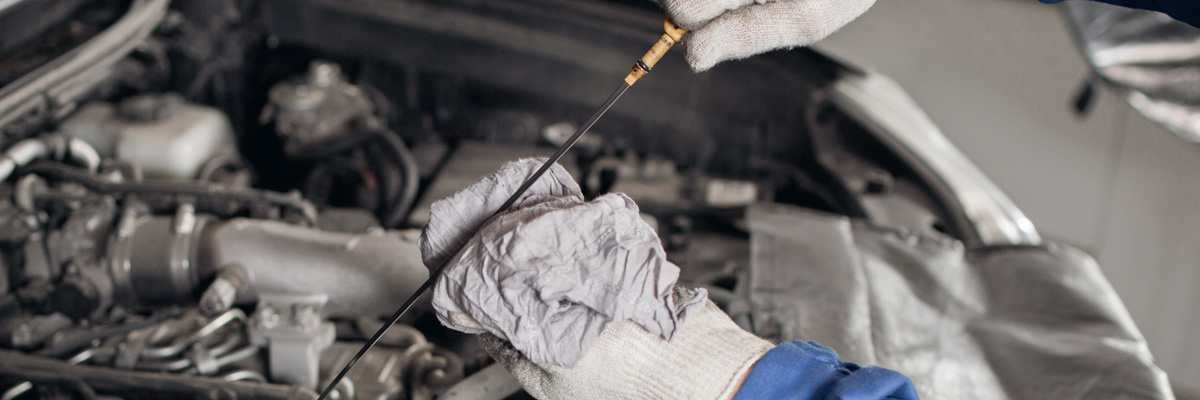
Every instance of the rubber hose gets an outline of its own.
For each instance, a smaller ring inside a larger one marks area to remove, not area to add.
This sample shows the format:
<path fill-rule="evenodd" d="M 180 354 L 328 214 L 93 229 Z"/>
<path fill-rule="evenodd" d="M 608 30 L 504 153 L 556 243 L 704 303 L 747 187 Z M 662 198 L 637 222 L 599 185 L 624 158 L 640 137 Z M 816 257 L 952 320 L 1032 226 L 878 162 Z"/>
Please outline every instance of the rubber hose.
<path fill-rule="evenodd" d="M 399 194 L 393 186 L 393 174 L 386 157 L 378 147 L 365 147 L 364 151 L 369 166 L 375 175 L 377 197 L 376 214 L 382 218 L 388 211 L 389 206 L 393 204 Z"/>
<path fill-rule="evenodd" d="M 128 194 L 190 196 L 202 201 L 257 203 L 264 203 L 300 211 L 302 216 L 309 222 L 315 221 L 316 213 L 312 204 L 296 195 L 279 193 L 255 189 L 237 189 L 192 182 L 155 182 L 151 183 L 131 182 L 112 182 L 101 179 L 91 172 L 57 163 L 49 162 L 36 162 L 20 171 L 24 174 L 36 174 L 53 180 L 70 181 L 102 194 Z"/>
<path fill-rule="evenodd" d="M 419 172 L 415 158 L 397 134 L 389 130 L 381 129 L 360 131 L 345 136 L 323 141 L 316 145 L 312 145 L 288 152 L 288 156 L 310 161 L 327 159 L 375 141 L 396 160 L 401 171 L 401 185 L 398 196 L 384 207 L 384 211 L 380 216 L 381 222 L 385 228 L 393 228 L 401 224 L 404 220 L 416 199 L 419 183 Z"/>
<path fill-rule="evenodd" d="M 383 130 L 371 132 L 385 145 L 384 149 L 392 152 L 398 163 L 402 174 L 402 180 L 400 192 L 381 220 L 386 228 L 394 228 L 403 223 L 415 200 L 419 187 L 419 173 L 416 159 L 406 146 L 394 132 Z"/>

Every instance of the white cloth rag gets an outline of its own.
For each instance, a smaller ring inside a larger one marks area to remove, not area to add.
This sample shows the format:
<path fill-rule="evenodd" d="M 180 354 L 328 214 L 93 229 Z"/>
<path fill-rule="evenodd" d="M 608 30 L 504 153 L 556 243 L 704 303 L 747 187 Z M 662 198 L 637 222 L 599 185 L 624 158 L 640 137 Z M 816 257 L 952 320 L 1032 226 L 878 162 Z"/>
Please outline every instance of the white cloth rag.
<path fill-rule="evenodd" d="M 635 202 L 622 194 L 610 194 L 585 202 L 577 184 L 561 166 L 555 165 L 528 190 L 512 210 L 488 219 L 512 192 L 546 160 L 528 159 L 508 164 L 463 191 L 431 205 L 431 218 L 419 242 L 426 265 L 436 269 L 443 260 L 451 260 L 434 288 L 433 305 L 440 321 L 453 329 L 475 334 L 488 332 L 508 342 L 534 363 L 571 367 L 579 361 L 611 322 L 628 320 L 669 341 L 688 314 L 702 309 L 707 293 L 700 289 L 695 297 L 677 305 L 671 299 L 672 290 L 679 276 L 679 267 L 668 261 L 656 233 L 641 219 Z M 461 243 L 462 251 L 454 254 Z"/>

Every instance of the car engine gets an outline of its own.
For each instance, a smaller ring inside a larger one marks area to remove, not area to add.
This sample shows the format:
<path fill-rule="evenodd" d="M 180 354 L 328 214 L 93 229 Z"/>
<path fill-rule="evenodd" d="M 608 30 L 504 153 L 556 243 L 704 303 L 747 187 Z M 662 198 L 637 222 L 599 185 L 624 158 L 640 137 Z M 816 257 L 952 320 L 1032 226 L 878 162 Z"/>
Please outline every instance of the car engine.
<path fill-rule="evenodd" d="M 661 14 L 651 2 L 617 1 L 141 0 L 28 0 L 0 11 L 0 83 L 0 357 L 0 398 L 128 398 L 313 399 L 376 329 L 430 275 L 416 246 L 431 203 L 458 191 L 510 160 L 551 154 L 599 102 L 661 26 Z M 755 202 L 781 203 L 952 236 L 967 243 L 985 241 L 926 168 L 888 145 L 834 101 L 831 84 L 854 69 L 808 49 L 799 48 L 692 74 L 678 56 L 666 60 L 561 161 L 590 196 L 622 191 L 636 200 L 688 285 L 702 287 L 741 324 L 753 326 L 736 304 L 751 247 L 742 214 Z M 351 372 L 333 394 L 337 399 L 497 399 L 524 396 L 503 369 L 494 365 L 472 337 L 442 328 L 425 297 Z"/>

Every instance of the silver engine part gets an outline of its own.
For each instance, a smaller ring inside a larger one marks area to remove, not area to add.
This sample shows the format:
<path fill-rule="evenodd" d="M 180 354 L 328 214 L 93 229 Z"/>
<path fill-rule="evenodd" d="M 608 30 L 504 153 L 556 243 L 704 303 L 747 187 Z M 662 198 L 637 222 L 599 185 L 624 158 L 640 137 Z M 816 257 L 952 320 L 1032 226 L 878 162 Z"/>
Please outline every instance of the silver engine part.
<path fill-rule="evenodd" d="M 114 288 L 114 297 L 122 304 L 172 304 L 196 302 L 205 282 L 213 282 L 200 297 L 206 300 L 206 312 L 220 312 L 233 305 L 249 305 L 261 300 L 264 295 L 323 295 L 334 301 L 323 307 L 322 317 L 385 316 L 429 275 L 416 244 L 417 231 L 380 231 L 364 234 L 337 233 L 272 221 L 245 219 L 215 221 L 212 217 L 194 214 L 183 208 L 175 217 L 123 215 L 109 244 L 108 265 Z"/>
<path fill-rule="evenodd" d="M 419 230 L 382 230 L 374 216 L 362 210 L 327 210 L 330 220 L 318 221 L 311 204 L 294 194 L 281 194 L 245 188 L 248 177 L 236 182 L 207 183 L 221 167 L 243 168 L 230 119 L 223 111 L 168 94 L 138 94 L 118 102 L 89 102 L 58 125 L 58 133 L 19 141 L 0 152 L 0 182 L 19 172 L 19 185 L 0 187 L 7 198 L 0 206 L 0 225 L 15 232 L 37 231 L 0 259 L 0 294 L 5 302 L 0 314 L 3 345 L 67 361 L 44 368 L 67 373 L 94 387 L 138 397 L 140 393 L 188 395 L 202 385 L 231 385 L 229 391 L 264 398 L 308 398 L 359 345 L 340 340 L 334 320 L 369 325 L 406 299 L 429 276 L 416 243 Z M 279 84 L 269 93 L 277 130 L 291 146 L 311 146 L 362 129 L 381 129 L 372 103 L 357 86 L 342 82 L 337 64 L 315 61 L 307 78 Z M 338 388 L 339 399 L 426 397 L 463 379 L 463 361 L 455 354 L 430 343 L 419 330 L 401 326 L 399 339 L 364 360 L 364 365 Z M 408 201 L 415 194 L 417 175 L 403 142 L 392 140 L 387 144 L 401 153 L 395 164 L 412 169 L 404 182 Z M 14 399 L 40 386 L 43 375 L 20 373 L 29 379 L 7 387 L 1 398 Z M 158 377 L 129 372 L 140 381 L 118 380 L 104 368 L 206 376 L 215 378 Z M 32 364 L 24 354 L 0 360 L 0 370 L 19 370 Z M 53 216 L 44 211 L 49 207 L 66 211 Z M 13 284 L 23 289 L 10 295 Z M 83 168 L 60 165 L 62 160 Z"/>
<path fill-rule="evenodd" d="M 117 367 L 173 371 L 192 369 L 201 374 L 214 374 L 230 363 L 254 354 L 239 351 L 233 360 L 234 345 L 266 348 L 270 380 L 316 389 L 321 353 L 335 341 L 334 325 L 326 319 L 379 318 L 414 291 L 427 276 L 416 242 L 418 231 L 384 231 L 378 228 L 362 234 L 332 232 L 276 221 L 242 218 L 222 221 L 211 215 L 197 214 L 194 207 L 184 203 L 173 216 L 152 215 L 135 206 L 117 212 L 111 201 L 102 201 L 78 211 L 59 231 L 50 232 L 45 241 L 34 241 L 25 247 L 26 270 L 48 282 L 57 282 L 45 296 L 45 306 L 59 317 L 26 319 L 11 328 L 14 346 L 32 347 L 50 339 L 53 331 L 71 327 L 70 320 L 104 319 L 115 306 L 133 310 L 166 305 L 200 304 L 198 311 L 222 325 L 233 317 L 243 325 L 246 337 L 215 350 L 169 364 L 138 362 L 139 355 L 116 356 Z M 251 306 L 255 311 L 248 321 L 237 306 Z M 203 337 L 216 328 L 196 331 Z M 169 355 L 178 355 L 188 342 Z M 48 246 L 53 254 L 43 253 Z M 78 350 L 67 345 L 66 351 Z"/>
<path fill-rule="evenodd" d="M 340 67 L 335 63 L 317 60 L 311 63 L 305 76 L 276 84 L 269 91 L 269 105 L 260 117 L 260 123 L 266 123 L 273 119 L 278 133 L 287 139 L 286 147 L 305 147 L 346 133 L 350 129 L 375 129 L 380 122 L 371 118 L 376 105 L 360 87 L 344 81 Z"/>

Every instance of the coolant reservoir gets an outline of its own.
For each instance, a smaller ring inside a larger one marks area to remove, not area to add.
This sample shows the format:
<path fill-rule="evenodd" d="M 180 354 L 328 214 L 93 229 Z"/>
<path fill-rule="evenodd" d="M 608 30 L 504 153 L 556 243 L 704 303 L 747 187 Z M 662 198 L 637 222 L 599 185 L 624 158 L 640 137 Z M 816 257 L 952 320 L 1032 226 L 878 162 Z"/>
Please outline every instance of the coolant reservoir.
<path fill-rule="evenodd" d="M 92 145 L 102 157 L 111 157 L 141 165 L 144 176 L 149 179 L 172 179 L 185 180 L 194 179 L 205 164 L 217 156 L 236 154 L 236 142 L 228 117 L 218 109 L 188 102 L 176 94 L 147 94 L 129 98 L 116 105 L 105 102 L 95 102 L 87 104 L 60 125 L 60 131 L 69 136 L 83 140 Z"/>

